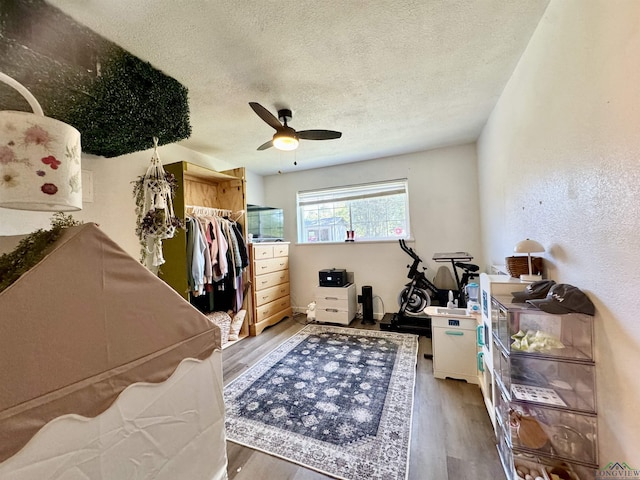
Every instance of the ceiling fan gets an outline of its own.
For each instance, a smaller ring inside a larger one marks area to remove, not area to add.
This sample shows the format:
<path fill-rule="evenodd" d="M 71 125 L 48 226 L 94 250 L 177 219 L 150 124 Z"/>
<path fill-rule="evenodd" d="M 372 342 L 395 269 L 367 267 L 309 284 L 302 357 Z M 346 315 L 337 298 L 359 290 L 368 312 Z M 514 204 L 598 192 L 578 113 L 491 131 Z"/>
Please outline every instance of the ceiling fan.
<path fill-rule="evenodd" d="M 282 109 L 278 110 L 278 117 L 280 121 L 267 110 L 266 108 L 255 102 L 249 102 L 250 106 L 261 119 L 276 130 L 272 139 L 259 146 L 256 150 L 264 150 L 273 146 L 274 147 L 281 150 L 295 150 L 298 146 L 300 139 L 309 140 L 323 140 L 336 139 L 342 136 L 341 132 L 326 130 L 306 130 L 295 132 L 297 131 L 287 125 L 292 117 L 292 112 L 288 109 Z"/>

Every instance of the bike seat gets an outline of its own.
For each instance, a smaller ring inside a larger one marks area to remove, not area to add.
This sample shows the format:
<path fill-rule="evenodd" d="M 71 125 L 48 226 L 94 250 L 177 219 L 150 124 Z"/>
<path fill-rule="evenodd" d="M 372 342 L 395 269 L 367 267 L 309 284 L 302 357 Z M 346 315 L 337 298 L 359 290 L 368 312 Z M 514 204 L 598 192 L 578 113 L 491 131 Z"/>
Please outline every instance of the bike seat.
<path fill-rule="evenodd" d="M 479 266 L 474 264 L 458 262 L 456 262 L 455 265 L 457 267 L 466 270 L 470 272 L 475 272 L 479 270 Z"/>

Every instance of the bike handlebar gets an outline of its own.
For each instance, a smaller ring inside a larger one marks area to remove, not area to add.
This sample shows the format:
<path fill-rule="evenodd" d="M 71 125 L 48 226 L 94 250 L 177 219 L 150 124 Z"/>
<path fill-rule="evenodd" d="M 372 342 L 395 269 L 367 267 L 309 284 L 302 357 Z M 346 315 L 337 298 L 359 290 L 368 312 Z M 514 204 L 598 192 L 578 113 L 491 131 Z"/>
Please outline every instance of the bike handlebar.
<path fill-rule="evenodd" d="M 406 246 L 406 243 L 404 239 L 399 239 L 400 246 L 403 251 L 404 251 L 415 260 L 419 262 L 423 261 L 419 258 L 419 257 L 413 250 L 412 248 Z"/>
<path fill-rule="evenodd" d="M 406 246 L 404 239 L 399 239 L 399 242 L 402 249 L 404 251 L 412 258 L 413 258 L 413 262 L 411 266 L 407 266 L 409 270 L 407 277 L 412 279 L 418 272 L 418 266 L 422 261 L 418 255 L 411 248 Z"/>

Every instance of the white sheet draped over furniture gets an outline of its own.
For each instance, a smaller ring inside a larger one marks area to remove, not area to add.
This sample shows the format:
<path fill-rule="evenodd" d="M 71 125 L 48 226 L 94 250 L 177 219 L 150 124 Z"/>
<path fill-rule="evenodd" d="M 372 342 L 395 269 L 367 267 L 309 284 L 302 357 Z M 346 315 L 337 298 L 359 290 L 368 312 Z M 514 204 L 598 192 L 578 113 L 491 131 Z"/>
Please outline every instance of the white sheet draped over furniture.
<path fill-rule="evenodd" d="M 66 230 L 44 259 L 0 295 L 0 479 L 76 480 L 177 479 L 214 480 L 227 478 L 219 328 L 114 243 L 96 225 L 88 224 Z"/>

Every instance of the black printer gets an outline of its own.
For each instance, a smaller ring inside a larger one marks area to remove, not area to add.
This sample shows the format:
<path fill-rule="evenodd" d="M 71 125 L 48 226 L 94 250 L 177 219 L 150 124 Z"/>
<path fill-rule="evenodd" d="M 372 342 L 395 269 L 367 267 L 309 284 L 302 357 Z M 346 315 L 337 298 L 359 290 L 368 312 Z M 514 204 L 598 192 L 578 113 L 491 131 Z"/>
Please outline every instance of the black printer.
<path fill-rule="evenodd" d="M 347 277 L 347 273 L 345 269 L 337 269 L 334 268 L 330 269 L 319 270 L 319 285 L 322 287 L 342 287 L 347 285 L 348 281 Z"/>

